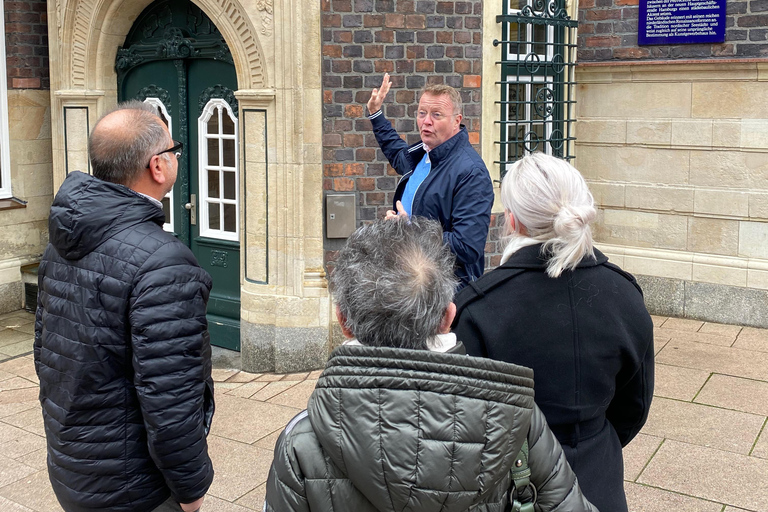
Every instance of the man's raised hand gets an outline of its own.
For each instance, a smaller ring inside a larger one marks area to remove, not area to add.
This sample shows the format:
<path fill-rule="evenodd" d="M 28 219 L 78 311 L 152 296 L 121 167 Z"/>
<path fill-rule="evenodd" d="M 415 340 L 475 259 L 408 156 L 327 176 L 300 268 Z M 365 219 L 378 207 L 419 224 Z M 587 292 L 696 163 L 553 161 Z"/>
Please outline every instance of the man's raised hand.
<path fill-rule="evenodd" d="M 379 111 L 387 95 L 391 85 L 388 73 L 385 73 L 380 87 L 372 90 L 371 96 L 367 103 L 368 113 L 370 115 Z"/>

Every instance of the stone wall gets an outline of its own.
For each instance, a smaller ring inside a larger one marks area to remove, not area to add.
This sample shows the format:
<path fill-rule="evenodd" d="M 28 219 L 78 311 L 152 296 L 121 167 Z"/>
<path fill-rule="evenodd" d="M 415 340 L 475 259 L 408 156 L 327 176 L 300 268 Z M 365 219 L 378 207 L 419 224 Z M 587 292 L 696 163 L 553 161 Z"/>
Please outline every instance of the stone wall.
<path fill-rule="evenodd" d="M 638 46 L 639 0 L 579 0 L 578 58 L 579 62 L 590 62 L 616 60 L 659 59 L 681 59 L 723 57 L 768 57 L 768 3 L 764 0 L 728 1 L 726 5 L 727 10 L 725 43 L 716 44 L 664 45 Z"/>
<path fill-rule="evenodd" d="M 49 89 L 50 85 L 48 62 L 48 46 L 47 5 L 45 0 L 4 0 L 4 14 L 6 46 L 7 84 L 9 89 Z"/>
<path fill-rule="evenodd" d="M 410 144 L 418 140 L 415 118 L 419 90 L 427 83 L 445 83 L 460 90 L 464 104 L 464 123 L 468 128 L 471 142 L 479 148 L 480 138 L 482 54 L 482 1 L 388 0 L 322 0 L 323 101 L 323 189 L 328 192 L 355 192 L 357 196 L 357 223 L 367 222 L 382 216 L 391 206 L 398 177 L 379 150 L 364 108 L 372 89 L 379 86 L 384 73 L 391 73 L 393 85 L 384 107 L 384 113 Z M 332 262 L 344 239 L 325 239 L 326 260 Z"/>
<path fill-rule="evenodd" d="M 588 181 L 600 209 L 594 229 L 597 241 L 615 262 L 640 277 L 647 289 L 646 300 L 654 313 L 768 327 L 768 220 L 768 62 L 702 62 L 695 64 L 582 65 L 577 68 L 578 106 L 576 165 Z"/>

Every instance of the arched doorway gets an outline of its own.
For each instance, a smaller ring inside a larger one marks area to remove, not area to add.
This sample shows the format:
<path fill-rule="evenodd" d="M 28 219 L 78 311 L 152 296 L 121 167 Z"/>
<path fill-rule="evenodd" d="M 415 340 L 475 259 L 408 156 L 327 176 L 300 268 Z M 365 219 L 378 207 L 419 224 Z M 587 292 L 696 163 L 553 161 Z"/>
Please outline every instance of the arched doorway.
<path fill-rule="evenodd" d="M 240 213 L 241 209 L 239 141 L 239 106 L 234 94 L 237 89 L 237 79 L 231 53 L 218 29 L 203 11 L 188 0 L 159 0 L 149 5 L 137 18 L 115 58 L 118 100 L 138 99 L 154 105 L 169 128 L 174 139 L 185 144 L 175 187 L 163 201 L 166 218 L 165 228 L 189 246 L 202 266 L 211 274 L 214 284 L 208 306 L 208 318 L 212 344 L 240 351 Z"/>

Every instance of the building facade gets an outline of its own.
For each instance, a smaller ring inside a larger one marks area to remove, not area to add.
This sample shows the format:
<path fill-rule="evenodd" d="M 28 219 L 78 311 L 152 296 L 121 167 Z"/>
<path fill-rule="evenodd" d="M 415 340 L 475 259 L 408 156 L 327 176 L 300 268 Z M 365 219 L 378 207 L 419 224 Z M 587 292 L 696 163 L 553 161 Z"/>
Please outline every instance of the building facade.
<path fill-rule="evenodd" d="M 96 120 L 119 100 L 135 98 L 152 103 L 186 149 L 176 186 L 165 202 L 168 229 L 189 245 L 216 282 L 209 317 L 216 344 L 240 351 L 243 370 L 287 372 L 319 367 L 339 338 L 325 276 L 345 239 L 328 237 L 327 196 L 352 196 L 354 225 L 373 220 L 390 208 L 398 178 L 377 146 L 363 107 L 386 71 L 394 80 L 384 113 L 408 141 L 416 141 L 415 111 L 420 90 L 426 83 L 445 83 L 460 89 L 470 139 L 486 161 L 494 180 L 500 180 L 514 145 L 517 151 L 542 150 L 569 157 L 587 178 L 600 210 L 593 232 L 600 248 L 642 282 L 651 312 L 768 327 L 768 55 L 768 5 L 764 0 L 728 1 L 725 43 L 665 46 L 638 46 L 639 0 L 584 0 L 579 4 L 414 0 L 61 0 L 48 2 L 4 1 L 6 75 L 0 144 L 0 312 L 22 307 L 25 281 L 34 282 L 33 268 L 47 242 L 47 213 L 55 191 L 70 171 L 89 172 L 86 139 Z M 496 197 L 485 267 L 497 266 L 502 248 L 503 211 Z M 522 68 L 526 56 L 544 65 Z M 513 112 L 520 139 L 509 129 Z"/>

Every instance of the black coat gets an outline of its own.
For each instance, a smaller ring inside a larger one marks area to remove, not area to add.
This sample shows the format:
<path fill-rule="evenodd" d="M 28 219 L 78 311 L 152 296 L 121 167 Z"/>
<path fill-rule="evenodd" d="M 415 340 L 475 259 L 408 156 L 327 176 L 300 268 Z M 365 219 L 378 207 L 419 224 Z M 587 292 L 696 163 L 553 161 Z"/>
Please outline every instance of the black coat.
<path fill-rule="evenodd" d="M 573 271 L 567 271 L 555 279 L 545 274 L 546 261 L 539 258 L 540 244 L 522 248 L 505 263 L 459 293 L 456 298 L 458 309 L 454 330 L 470 354 L 527 366 L 534 370 L 537 402 L 559 440 L 587 498 L 601 510 L 619 512 L 628 510 L 623 485 L 622 447 L 629 443 L 646 421 L 653 393 L 654 371 L 653 325 L 643 301 L 642 292 L 632 276 L 608 262 L 602 253 L 595 251 L 597 259 L 587 258 Z"/>
<path fill-rule="evenodd" d="M 205 315 L 211 284 L 210 276 L 200 268 L 190 250 L 162 228 L 163 210 L 129 189 L 77 172 L 68 175 L 54 200 L 49 221 L 50 241 L 39 266 L 39 295 L 35 329 L 34 355 L 47 440 L 49 476 L 56 496 L 66 512 L 149 512 L 172 495 L 179 502 L 191 502 L 206 494 L 214 474 L 207 450 L 206 436 L 214 409 L 210 346 Z"/>
<path fill-rule="evenodd" d="M 380 347 L 343 346 L 334 351 L 310 399 L 308 409 L 292 420 L 278 440 L 266 487 L 265 512 L 501 512 L 508 509 L 512 474 L 520 447 L 528 439 L 530 482 L 538 489 L 537 508 L 538 512 L 598 512 L 583 496 L 557 442 L 533 400 L 532 372 L 529 368 L 454 354 Z"/>

